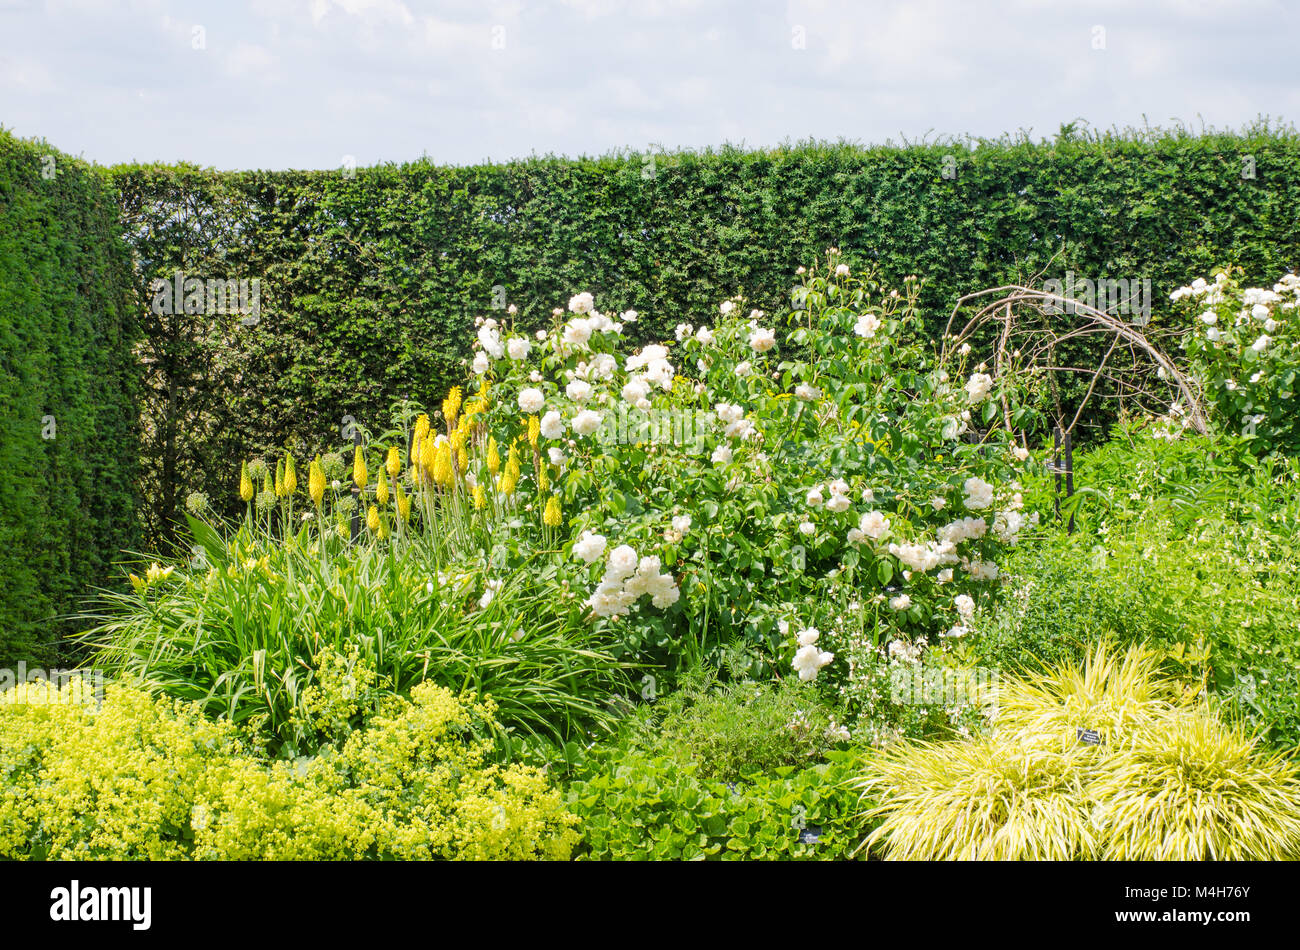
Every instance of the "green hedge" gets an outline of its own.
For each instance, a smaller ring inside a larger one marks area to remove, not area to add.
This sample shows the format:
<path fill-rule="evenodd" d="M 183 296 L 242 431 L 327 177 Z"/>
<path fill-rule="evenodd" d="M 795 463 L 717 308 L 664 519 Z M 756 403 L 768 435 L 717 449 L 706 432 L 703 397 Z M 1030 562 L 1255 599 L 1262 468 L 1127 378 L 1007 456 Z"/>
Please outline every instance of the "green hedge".
<path fill-rule="evenodd" d="M 113 169 L 139 264 L 138 289 L 145 302 L 150 279 L 182 269 L 188 276 L 262 279 L 260 320 L 250 327 L 239 316 L 147 315 L 149 344 L 156 352 L 146 411 L 149 531 L 164 536 L 188 489 L 204 489 L 217 504 L 232 500 L 239 456 L 283 445 L 314 453 L 347 416 L 376 425 L 398 397 L 432 401 L 459 379 L 476 315 L 491 313 L 498 286 L 532 329 L 579 289 L 592 291 L 601 309 L 634 308 L 646 315 L 636 331 L 643 338 L 668 336 L 679 321 L 710 322 L 721 297 L 740 291 L 764 311 L 780 310 L 795 267 L 835 244 L 859 265 L 873 261 L 892 283 L 912 272 L 928 280 L 922 299 L 938 333 L 958 296 L 1010 280 L 1073 274 L 1094 279 L 1150 279 L 1157 313 L 1171 290 L 1220 264 L 1240 264 L 1252 279 L 1271 281 L 1300 257 L 1300 135 L 1263 123 L 1238 133 L 1136 132 L 1083 136 L 1066 127 L 1053 141 L 986 141 L 879 147 L 810 144 L 772 149 L 619 155 L 577 160 L 537 158 L 496 165 L 442 168 L 426 161 L 346 171 L 217 173 L 188 166 L 130 166 Z M 1109 421 L 1100 399 L 1094 425 Z"/>
<path fill-rule="evenodd" d="M 20 140 L 0 129 L 0 412 L 0 666 L 8 667 L 20 660 L 41 664 L 58 662 L 57 644 L 67 625 L 61 619 L 91 587 L 108 585 L 119 550 L 138 545 L 135 496 L 138 467 L 138 425 L 128 260 L 113 192 L 101 172 L 40 142 Z"/>

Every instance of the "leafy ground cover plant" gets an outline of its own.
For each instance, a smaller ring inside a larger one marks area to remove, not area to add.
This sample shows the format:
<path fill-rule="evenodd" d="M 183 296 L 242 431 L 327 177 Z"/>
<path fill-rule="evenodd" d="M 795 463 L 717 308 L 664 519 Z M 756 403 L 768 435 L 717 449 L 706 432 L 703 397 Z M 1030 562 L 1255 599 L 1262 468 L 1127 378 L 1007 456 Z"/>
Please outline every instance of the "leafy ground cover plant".
<path fill-rule="evenodd" d="M 619 758 L 609 769 L 569 785 L 566 795 L 569 809 L 581 818 L 584 840 L 577 853 L 580 859 L 601 860 L 841 860 L 849 858 L 864 828 L 858 816 L 859 793 L 847 784 L 854 774 L 856 755 L 850 751 L 828 751 L 825 762 L 801 769 L 786 765 L 732 784 L 699 776 L 696 763 L 683 763 L 671 756 L 652 757 L 633 751 Z"/>
<path fill-rule="evenodd" d="M 210 720 L 197 705 L 110 684 L 101 707 L 70 684 L 61 690 L 44 683 L 15 687 L 0 704 L 0 857 L 23 859 L 446 859 L 568 858 L 576 841 L 575 820 L 539 769 L 491 762 L 492 708 L 427 682 L 414 687 L 409 699 L 387 696 L 356 731 L 312 757 L 289 762 L 249 751 L 231 722 Z M 307 706 L 323 726 L 356 710 L 357 694 L 352 676 L 328 676 Z M 320 657 L 318 667 L 343 670 L 343 657 Z M 352 671 L 363 682 L 370 676 L 363 666 Z"/>

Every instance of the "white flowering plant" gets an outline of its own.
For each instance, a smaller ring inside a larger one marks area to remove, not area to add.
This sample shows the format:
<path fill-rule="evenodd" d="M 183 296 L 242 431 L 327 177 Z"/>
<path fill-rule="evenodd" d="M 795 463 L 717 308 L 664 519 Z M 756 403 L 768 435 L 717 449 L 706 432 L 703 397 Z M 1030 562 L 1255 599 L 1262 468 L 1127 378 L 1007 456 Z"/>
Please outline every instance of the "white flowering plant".
<path fill-rule="evenodd" d="M 844 633 L 831 629 L 815 652 L 781 630 L 784 621 L 808 628 L 832 584 L 871 609 L 874 648 L 902 639 L 912 645 L 960 633 L 959 596 L 977 597 L 998 577 L 997 555 L 1025 526 L 1017 480 L 1031 458 L 993 412 L 1001 382 L 957 352 L 943 366 L 916 340 L 921 323 L 916 304 L 919 284 L 910 278 L 900 293 L 858 275 L 833 251 L 823 266 L 803 270 L 788 313 L 773 316 L 747 307 L 741 296 L 724 301 L 706 324 L 678 324 L 671 340 L 630 349 L 623 334 L 636 313 L 604 314 L 585 292 L 554 311 L 550 328 L 528 334 L 510 321 L 485 320 L 478 327 L 473 370 L 492 397 L 478 413 L 466 468 L 490 513 L 505 488 L 528 495 L 532 515 L 559 507 L 557 570 L 576 590 L 585 589 L 590 623 L 617 629 L 626 657 L 671 666 L 720 662 L 739 640 L 749 649 L 751 675 L 773 667 L 808 680 L 849 675 L 833 658 Z M 485 463 L 506 446 L 517 447 L 524 462 L 511 482 Z"/>
<path fill-rule="evenodd" d="M 1252 438 L 1261 454 L 1277 450 L 1293 455 L 1300 446 L 1300 419 L 1294 411 L 1295 393 L 1300 384 L 1300 316 L 1296 312 L 1300 299 L 1300 275 L 1284 274 L 1270 289 L 1244 286 L 1241 268 L 1219 270 L 1211 282 L 1201 278 L 1171 293 L 1171 301 L 1190 321 L 1181 344 L 1203 388 L 1205 401 L 1224 430 Z"/>

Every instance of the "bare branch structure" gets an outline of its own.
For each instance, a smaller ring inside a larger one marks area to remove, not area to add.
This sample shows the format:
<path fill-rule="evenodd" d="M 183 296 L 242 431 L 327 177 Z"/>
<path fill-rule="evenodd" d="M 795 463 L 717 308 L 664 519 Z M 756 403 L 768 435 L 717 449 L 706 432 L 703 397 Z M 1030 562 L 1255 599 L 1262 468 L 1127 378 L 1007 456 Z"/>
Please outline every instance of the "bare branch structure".
<path fill-rule="evenodd" d="M 1074 299 L 1019 284 L 1009 284 L 965 295 L 957 301 L 946 326 L 940 361 L 993 321 L 1001 324 L 992 361 L 995 377 L 1017 368 L 1044 373 L 1053 398 L 1057 425 L 1067 435 L 1072 432 L 1104 379 L 1115 390 L 1100 397 L 1139 402 L 1148 401 L 1180 415 L 1198 434 L 1207 432 L 1207 417 L 1197 387 L 1154 340 L 1133 322 Z M 1094 334 L 1111 338 L 1104 356 L 1095 367 L 1060 366 L 1055 354 L 1062 343 Z M 1089 378 L 1087 389 L 1068 422 L 1060 398 L 1058 379 L 1063 372 Z M 979 308 L 957 334 L 952 330 L 960 312 L 971 304 Z M 1153 363 L 1160 371 L 1156 376 L 1169 388 L 1163 395 L 1148 388 Z M 1005 424 L 1011 429 L 1010 407 L 1004 394 L 1002 404 Z M 1127 353 L 1128 365 L 1115 365 L 1113 358 Z M 1059 325 L 1062 314 L 1071 318 L 1066 326 Z"/>

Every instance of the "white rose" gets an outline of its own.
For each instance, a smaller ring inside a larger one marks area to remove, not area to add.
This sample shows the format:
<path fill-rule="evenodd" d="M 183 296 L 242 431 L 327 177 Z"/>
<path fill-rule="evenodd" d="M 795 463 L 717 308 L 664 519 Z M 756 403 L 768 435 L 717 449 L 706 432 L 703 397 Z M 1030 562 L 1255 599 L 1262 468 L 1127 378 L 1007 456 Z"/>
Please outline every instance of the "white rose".
<path fill-rule="evenodd" d="M 517 401 L 520 410 L 526 413 L 534 413 L 541 409 L 544 404 L 544 396 L 540 390 L 532 387 L 520 391 Z"/>
<path fill-rule="evenodd" d="M 559 412 L 553 410 L 547 412 L 542 418 L 540 424 L 540 431 L 543 436 L 548 439 L 558 439 L 562 437 L 564 432 L 564 425 L 563 420 Z"/>
<path fill-rule="evenodd" d="M 732 449 L 725 445 L 719 445 L 712 454 L 711 461 L 715 464 L 727 464 L 731 462 L 733 457 Z"/>
<path fill-rule="evenodd" d="M 819 670 L 834 660 L 834 653 L 821 651 L 813 644 L 801 647 L 796 653 L 792 663 L 793 669 L 798 672 L 800 680 L 804 682 L 812 681 L 816 676 Z"/>
<path fill-rule="evenodd" d="M 691 527 L 692 523 L 692 518 L 688 515 L 681 515 L 673 518 L 671 523 L 673 530 L 678 532 L 683 535 L 687 533 Z"/>
<path fill-rule="evenodd" d="M 583 403 L 591 396 L 592 388 L 590 384 L 582 380 L 574 380 L 566 386 L 566 393 L 569 398 L 575 402 L 579 403 Z"/>
<path fill-rule="evenodd" d="M 630 576 L 637 570 L 639 559 L 634 549 L 628 545 L 621 545 L 611 551 L 608 558 L 605 578 L 609 581 L 621 580 Z"/>
<path fill-rule="evenodd" d="M 858 319 L 854 327 L 854 333 L 859 336 L 868 339 L 872 338 L 877 330 L 880 328 L 880 321 L 874 314 L 862 314 Z"/>
<path fill-rule="evenodd" d="M 587 530 L 583 532 L 573 547 L 573 554 L 588 564 L 595 562 L 604 553 L 607 541 L 605 537 Z"/>
<path fill-rule="evenodd" d="M 818 507 L 824 503 L 824 497 L 819 487 L 815 487 L 807 493 L 805 501 L 809 507 Z"/>
<path fill-rule="evenodd" d="M 978 477 L 967 478 L 963 487 L 966 495 L 964 502 L 966 507 L 972 510 L 979 510 L 989 507 L 993 501 L 993 486 Z"/>
<path fill-rule="evenodd" d="M 750 361 L 742 361 L 741 363 L 737 364 L 734 371 L 736 376 L 744 378 L 752 375 L 752 367 Z"/>
<path fill-rule="evenodd" d="M 874 540 L 879 538 L 890 528 L 890 521 L 879 511 L 874 510 L 864 514 L 860 520 L 859 529 L 867 536 Z"/>
<path fill-rule="evenodd" d="M 775 334 L 773 329 L 756 328 L 749 336 L 749 346 L 757 353 L 762 353 L 771 349 L 776 345 Z"/>
<path fill-rule="evenodd" d="M 489 360 L 485 352 L 479 351 L 475 356 L 472 365 L 473 372 L 477 375 L 483 375 L 489 370 Z"/>
<path fill-rule="evenodd" d="M 989 375 L 984 373 L 975 373 L 970 378 L 965 387 L 972 402 L 977 403 L 983 400 L 992 389 L 993 381 Z"/>
<path fill-rule="evenodd" d="M 576 415 L 572 422 L 572 427 L 575 433 L 581 436 L 587 436 L 592 434 L 600 427 L 603 418 L 601 413 L 590 410 L 583 410 Z"/>
<path fill-rule="evenodd" d="M 910 596 L 904 593 L 896 596 L 889 600 L 889 605 L 892 610 L 899 611 L 907 610 L 911 605 Z"/>
<path fill-rule="evenodd" d="M 587 292 L 583 292 L 571 297 L 568 303 L 568 310 L 575 313 L 586 313 L 592 311 L 594 304 L 594 299 L 591 293 Z"/>
<path fill-rule="evenodd" d="M 640 400 L 644 399 L 648 395 L 649 387 L 643 379 L 635 378 L 626 383 L 622 388 L 621 394 L 623 399 L 631 404 L 635 404 Z"/>
<path fill-rule="evenodd" d="M 526 359 L 531 349 L 532 344 L 525 338 L 521 337 L 513 337 L 507 342 L 506 349 L 509 356 L 512 360 L 519 361 Z"/>
<path fill-rule="evenodd" d="M 798 531 L 806 536 L 810 536 L 814 534 L 816 530 L 816 526 L 811 522 L 802 520 L 798 526 Z"/>

